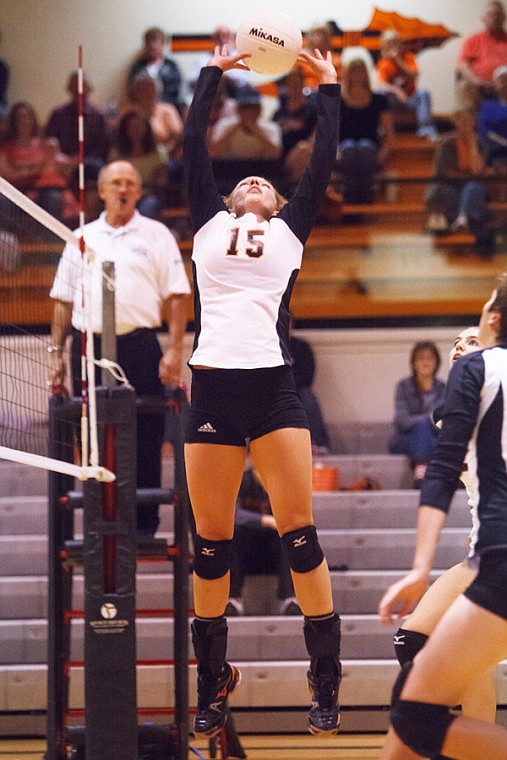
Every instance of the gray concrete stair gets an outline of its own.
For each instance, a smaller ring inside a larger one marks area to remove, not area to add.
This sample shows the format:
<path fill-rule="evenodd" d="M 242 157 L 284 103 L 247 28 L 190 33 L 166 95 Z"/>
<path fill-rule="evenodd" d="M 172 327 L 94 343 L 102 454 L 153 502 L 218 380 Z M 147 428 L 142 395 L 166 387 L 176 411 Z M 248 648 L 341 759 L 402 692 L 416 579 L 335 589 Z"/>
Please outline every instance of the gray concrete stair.
<path fill-rule="evenodd" d="M 382 730 L 386 724 L 386 708 L 398 666 L 393 658 L 392 635 L 397 626 L 383 628 L 377 620 L 376 607 L 385 588 L 403 575 L 412 558 L 419 493 L 411 489 L 411 474 L 405 458 L 382 455 L 337 455 L 318 458 L 321 463 L 338 468 L 341 487 L 346 487 L 365 477 L 375 478 L 382 490 L 315 492 L 313 501 L 314 517 L 330 567 L 335 605 L 342 617 L 343 683 L 340 696 L 344 709 L 344 730 L 371 730 Z M 47 473 L 20 465 L 0 461 L 0 714 L 9 716 L 10 730 L 19 729 L 23 714 L 46 709 L 47 591 Z M 247 616 L 230 619 L 229 655 L 243 670 L 243 683 L 232 701 L 240 730 L 304 730 L 309 699 L 306 683 L 307 658 L 302 631 L 302 618 L 277 616 L 276 579 L 272 576 L 259 576 L 246 579 L 244 597 Z M 465 556 L 470 519 L 464 490 L 456 494 L 442 538 L 432 578 Z M 140 562 L 137 577 L 137 605 L 140 610 L 173 607 L 172 562 Z M 144 660 L 171 658 L 173 625 L 170 617 L 144 616 L 137 619 L 138 657 Z M 162 707 L 172 704 L 173 687 L 171 666 L 139 666 L 139 707 Z M 83 707 L 83 669 L 73 667 L 70 684 L 70 707 Z M 75 618 L 71 624 L 71 658 L 81 660 L 83 647 L 83 620 Z M 83 574 L 80 565 L 73 567 L 72 609 L 83 609 Z M 165 504 L 161 509 L 161 533 L 172 544 L 173 507 Z M 502 664 L 496 668 L 499 694 L 507 693 L 507 668 Z M 81 509 L 75 511 L 75 533 L 79 538 L 82 522 Z M 190 668 L 191 702 L 195 701 L 195 671 Z M 172 462 L 164 462 L 164 482 L 170 482 Z M 274 710 L 278 719 L 273 727 Z"/>

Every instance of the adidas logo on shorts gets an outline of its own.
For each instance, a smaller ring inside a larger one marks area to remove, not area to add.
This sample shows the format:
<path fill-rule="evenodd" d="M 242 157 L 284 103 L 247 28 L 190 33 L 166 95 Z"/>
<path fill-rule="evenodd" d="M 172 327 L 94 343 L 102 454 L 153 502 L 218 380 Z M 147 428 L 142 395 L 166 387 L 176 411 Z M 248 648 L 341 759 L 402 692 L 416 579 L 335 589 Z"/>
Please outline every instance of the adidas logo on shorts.
<path fill-rule="evenodd" d="M 197 430 L 198 432 L 205 433 L 214 433 L 218 432 L 216 430 L 211 423 L 207 422 L 200 426 Z"/>

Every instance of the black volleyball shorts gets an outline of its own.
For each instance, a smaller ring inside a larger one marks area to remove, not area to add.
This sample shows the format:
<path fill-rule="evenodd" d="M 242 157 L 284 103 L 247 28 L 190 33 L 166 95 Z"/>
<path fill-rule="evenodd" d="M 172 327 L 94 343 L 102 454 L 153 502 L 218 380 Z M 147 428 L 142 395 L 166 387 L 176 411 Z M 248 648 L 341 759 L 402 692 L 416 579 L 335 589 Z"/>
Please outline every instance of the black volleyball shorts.
<path fill-rule="evenodd" d="M 186 433 L 186 443 L 212 443 L 226 445 L 245 446 L 248 439 L 253 440 L 277 429 L 292 428 L 309 428 L 307 417 L 296 390 L 293 374 L 290 366 L 254 369 L 192 369 L 191 404 Z"/>

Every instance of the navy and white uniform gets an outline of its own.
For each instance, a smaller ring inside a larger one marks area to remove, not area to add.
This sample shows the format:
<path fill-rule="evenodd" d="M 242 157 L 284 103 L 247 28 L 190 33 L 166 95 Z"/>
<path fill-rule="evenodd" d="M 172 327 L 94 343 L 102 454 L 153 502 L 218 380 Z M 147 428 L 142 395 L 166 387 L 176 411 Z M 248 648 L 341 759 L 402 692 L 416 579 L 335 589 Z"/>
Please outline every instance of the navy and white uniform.
<path fill-rule="evenodd" d="M 467 478 L 470 485 L 471 506 L 476 522 L 470 556 L 470 563 L 479 567 L 479 574 L 465 595 L 496 614 L 507 617 L 507 418 L 505 406 L 507 399 L 507 348 L 494 347 L 462 357 L 453 367 L 448 378 L 442 414 L 442 427 L 439 442 L 427 470 L 419 502 L 447 512 L 461 472 L 462 462 L 466 459 L 468 467 Z M 496 588 L 490 586 L 494 575 Z"/>
<path fill-rule="evenodd" d="M 214 180 L 207 144 L 208 117 L 222 74 L 221 68 L 211 66 L 201 70 L 184 129 L 185 172 L 191 219 L 195 230 L 193 253 L 195 340 L 189 364 L 193 369 L 191 417 L 186 440 L 243 445 L 245 438 L 254 438 L 281 427 L 309 427 L 298 397 L 290 368 L 289 335 L 289 301 L 301 264 L 304 246 L 310 233 L 333 166 L 338 137 L 340 86 L 332 84 L 320 85 L 318 97 L 318 117 L 314 151 L 299 185 L 287 205 L 276 215 L 265 221 L 258 221 L 256 215 L 247 213 L 238 218 L 228 210 Z M 246 376 L 253 369 L 254 377 Z"/>

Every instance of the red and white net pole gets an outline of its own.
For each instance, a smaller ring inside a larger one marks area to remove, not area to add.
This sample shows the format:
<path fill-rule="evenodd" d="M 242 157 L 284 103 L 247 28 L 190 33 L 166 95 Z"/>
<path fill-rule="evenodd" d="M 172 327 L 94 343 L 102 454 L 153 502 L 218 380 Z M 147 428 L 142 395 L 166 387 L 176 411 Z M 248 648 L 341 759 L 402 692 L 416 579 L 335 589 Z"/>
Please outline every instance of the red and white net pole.
<path fill-rule="evenodd" d="M 91 316 L 91 263 L 87 258 L 86 243 L 84 237 L 85 211 L 85 178 L 84 155 L 84 81 L 82 45 L 78 50 L 78 171 L 79 205 L 80 249 L 84 270 L 82 297 L 82 306 L 85 324 L 81 337 L 81 396 L 82 400 L 81 429 L 82 466 L 98 466 L 98 450 L 95 393 L 95 371 L 92 321 Z"/>

